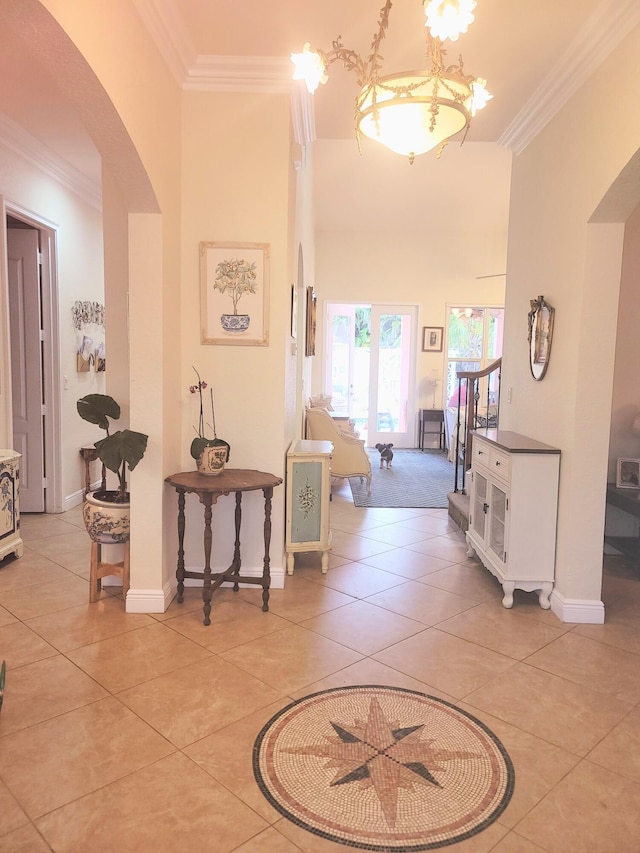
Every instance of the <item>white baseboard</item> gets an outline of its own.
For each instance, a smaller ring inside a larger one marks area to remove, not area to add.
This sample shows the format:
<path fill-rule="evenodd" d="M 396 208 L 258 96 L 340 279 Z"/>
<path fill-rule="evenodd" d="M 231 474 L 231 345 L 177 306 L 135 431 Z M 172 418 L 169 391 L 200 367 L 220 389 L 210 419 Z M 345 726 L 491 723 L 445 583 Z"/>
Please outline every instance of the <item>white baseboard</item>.
<path fill-rule="evenodd" d="M 586 624 L 604 624 L 605 620 L 605 610 L 604 603 L 599 600 L 574 600 L 566 598 L 554 588 L 550 598 L 552 612 L 563 622 L 567 623 Z"/>
<path fill-rule="evenodd" d="M 130 589 L 127 595 L 126 606 L 126 612 L 133 613 L 164 613 L 177 593 L 177 581 L 174 577 L 167 581 L 162 589 Z M 284 589 L 285 572 L 283 567 L 275 567 L 271 572 L 271 589 Z M 242 574 L 248 577 L 262 578 L 262 567 L 248 568 L 242 567 Z M 202 587 L 202 580 L 186 578 L 184 587 Z M 257 588 L 255 584 L 240 583 L 240 588 Z M 201 571 L 201 567 L 187 567 L 187 571 Z M 222 585 L 228 587 L 233 587 L 232 581 Z M 104 578 L 103 583 L 107 582 L 108 578 Z"/>
<path fill-rule="evenodd" d="M 65 512 L 74 508 L 82 504 L 83 502 L 83 489 L 66 496 L 63 500 L 62 512 Z"/>

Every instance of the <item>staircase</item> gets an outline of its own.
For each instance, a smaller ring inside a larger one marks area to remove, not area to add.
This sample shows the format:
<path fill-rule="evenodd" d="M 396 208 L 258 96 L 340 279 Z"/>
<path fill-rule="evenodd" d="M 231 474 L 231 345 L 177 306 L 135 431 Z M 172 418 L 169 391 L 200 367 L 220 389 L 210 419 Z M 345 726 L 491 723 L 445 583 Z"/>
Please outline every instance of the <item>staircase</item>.
<path fill-rule="evenodd" d="M 466 473 L 471 466 L 471 454 L 473 430 L 484 428 L 498 428 L 500 396 L 501 357 L 480 371 L 461 371 L 456 374 L 458 382 L 458 403 L 455 436 L 451 436 L 455 443 L 455 472 L 454 491 L 448 494 L 449 515 L 464 532 L 468 529 L 470 500 L 465 488 Z"/>

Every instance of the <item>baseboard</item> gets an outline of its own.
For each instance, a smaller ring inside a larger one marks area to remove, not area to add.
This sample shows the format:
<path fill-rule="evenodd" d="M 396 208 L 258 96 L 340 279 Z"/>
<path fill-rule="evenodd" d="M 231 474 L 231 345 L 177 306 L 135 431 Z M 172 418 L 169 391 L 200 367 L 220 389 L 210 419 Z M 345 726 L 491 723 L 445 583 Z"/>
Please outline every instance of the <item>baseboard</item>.
<path fill-rule="evenodd" d="M 127 595 L 126 606 L 126 612 L 133 613 L 164 613 L 177 594 L 177 581 L 174 577 L 165 583 L 162 589 L 130 589 Z M 283 589 L 286 575 L 284 567 L 275 567 L 271 572 L 271 589 Z M 242 574 L 248 577 L 262 578 L 262 567 L 248 568 L 243 567 Z M 202 587 L 202 580 L 186 578 L 184 587 Z M 254 584 L 241 583 L 239 588 L 257 588 Z M 186 567 L 188 571 L 201 571 L 201 567 Z M 223 586 L 232 587 L 232 582 L 223 584 Z M 105 578 L 103 584 L 109 579 Z"/>
<path fill-rule="evenodd" d="M 63 505 L 62 512 L 68 511 L 82 504 L 83 502 L 83 489 L 66 496 L 63 500 Z"/>
<path fill-rule="evenodd" d="M 567 623 L 586 624 L 603 624 L 605 621 L 605 610 L 604 603 L 599 600 L 575 600 L 567 599 L 554 588 L 550 598 L 552 612 L 563 622 Z"/>
<path fill-rule="evenodd" d="M 175 580 L 172 591 L 170 582 L 166 583 L 162 589 L 129 589 L 126 601 L 126 612 L 131 613 L 164 613 L 175 595 Z"/>

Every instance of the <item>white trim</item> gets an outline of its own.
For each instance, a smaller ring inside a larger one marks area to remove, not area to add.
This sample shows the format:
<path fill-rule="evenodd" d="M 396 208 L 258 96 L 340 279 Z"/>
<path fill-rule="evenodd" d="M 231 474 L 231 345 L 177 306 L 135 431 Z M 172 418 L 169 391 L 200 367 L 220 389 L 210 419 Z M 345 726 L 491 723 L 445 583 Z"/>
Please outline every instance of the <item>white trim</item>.
<path fill-rule="evenodd" d="M 560 593 L 555 588 L 550 599 L 552 612 L 564 623 L 590 624 L 604 624 L 605 620 L 605 610 L 604 603 L 598 600 L 567 599 Z"/>
<path fill-rule="evenodd" d="M 187 70 L 187 75 L 182 85 L 183 89 L 190 90 L 224 92 L 274 93 L 290 94 L 293 88 L 293 68 L 289 59 L 278 57 L 246 57 L 197 55 Z"/>
<path fill-rule="evenodd" d="M 535 137 L 567 102 L 604 60 L 613 52 L 628 33 L 640 23 L 640 4 L 635 0 L 604 0 L 586 21 L 553 67 L 499 138 L 498 143 L 511 149 L 516 155 L 520 154 Z"/>
<path fill-rule="evenodd" d="M 125 609 L 127 613 L 164 613 L 171 602 L 175 594 L 175 589 L 172 591 L 170 583 L 166 583 L 162 589 L 129 589 L 126 599 Z"/>
<path fill-rule="evenodd" d="M 62 493 L 61 390 L 59 316 L 59 294 L 57 272 L 57 225 L 19 205 L 5 199 L 3 228 L 6 228 L 6 216 L 10 215 L 29 225 L 39 232 L 40 249 L 42 257 L 41 278 L 42 316 L 44 336 L 42 377 L 44 400 L 47 410 L 44 422 L 45 468 L 49 485 L 45 491 L 45 513 L 58 513 L 63 511 L 64 501 Z"/>
<path fill-rule="evenodd" d="M 196 52 L 195 48 L 183 19 L 177 10 L 177 5 L 169 0 L 133 0 L 134 5 L 143 22 L 156 44 L 161 54 L 178 85 L 182 86 Z"/>
<path fill-rule="evenodd" d="M 98 211 L 102 212 L 102 193 L 101 186 L 89 178 L 65 160 L 53 154 L 50 149 L 5 115 L 0 114 L 0 143 L 37 168 L 52 178 Z"/>

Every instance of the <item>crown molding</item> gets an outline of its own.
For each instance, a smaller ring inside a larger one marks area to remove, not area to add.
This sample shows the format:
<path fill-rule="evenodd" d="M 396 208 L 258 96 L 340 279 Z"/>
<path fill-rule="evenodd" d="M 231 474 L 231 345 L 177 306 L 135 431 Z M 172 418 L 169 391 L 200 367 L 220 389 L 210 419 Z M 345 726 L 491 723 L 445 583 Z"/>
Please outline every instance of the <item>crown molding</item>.
<path fill-rule="evenodd" d="M 188 75 L 188 71 L 196 55 L 196 50 L 182 17 L 177 10 L 176 4 L 170 0 L 133 0 L 133 4 L 146 28 L 149 32 L 175 80 L 181 88 Z"/>
<path fill-rule="evenodd" d="M 527 146 L 620 43 L 640 22 L 640 3 L 636 0 L 604 0 L 585 22 L 565 51 L 498 140 L 499 144 L 508 147 L 518 156 Z"/>
<path fill-rule="evenodd" d="M 288 59 L 277 57 L 246 57 L 199 55 L 190 63 L 182 84 L 183 89 L 190 90 L 225 92 L 248 92 L 290 94 L 292 90 L 292 79 L 291 64 Z"/>
<path fill-rule="evenodd" d="M 85 202 L 97 210 L 102 212 L 102 191 L 100 185 L 75 168 L 68 162 L 52 153 L 50 149 L 5 115 L 0 114 L 0 143 L 53 179 L 64 187 L 78 196 Z"/>

